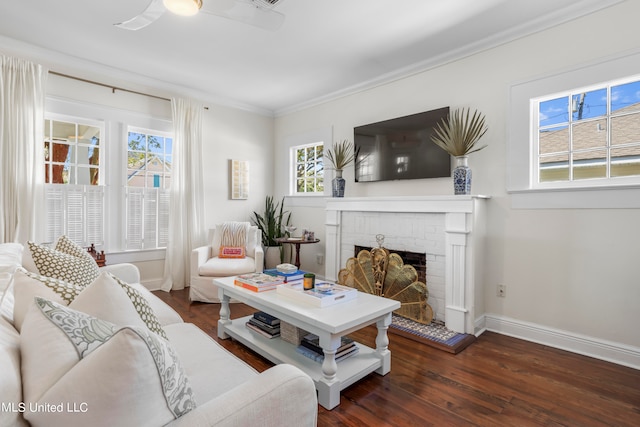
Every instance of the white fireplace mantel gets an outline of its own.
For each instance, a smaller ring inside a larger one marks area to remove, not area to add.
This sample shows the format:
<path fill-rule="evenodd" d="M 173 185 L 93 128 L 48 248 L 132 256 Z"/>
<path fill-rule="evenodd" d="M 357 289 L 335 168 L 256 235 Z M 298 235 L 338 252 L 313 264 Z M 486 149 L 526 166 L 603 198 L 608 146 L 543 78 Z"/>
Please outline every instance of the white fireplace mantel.
<path fill-rule="evenodd" d="M 394 218 L 389 213 L 410 213 L 419 215 L 411 216 L 412 220 L 419 223 L 435 214 L 444 216 L 444 243 L 443 255 L 445 260 L 444 288 L 445 298 L 444 317 L 447 328 L 458 332 L 476 333 L 475 319 L 484 312 L 482 277 L 484 228 L 485 228 L 484 209 L 487 196 L 462 196 L 377 197 L 335 198 L 326 199 L 326 266 L 325 275 L 328 280 L 336 280 L 340 269 L 344 267 L 348 258 L 354 255 L 343 248 L 342 240 L 347 230 L 343 230 L 343 215 L 348 212 L 362 212 L 368 215 L 375 213 L 383 215 L 384 220 L 391 222 L 386 228 L 392 228 Z M 414 224 L 417 228 L 423 224 Z"/>

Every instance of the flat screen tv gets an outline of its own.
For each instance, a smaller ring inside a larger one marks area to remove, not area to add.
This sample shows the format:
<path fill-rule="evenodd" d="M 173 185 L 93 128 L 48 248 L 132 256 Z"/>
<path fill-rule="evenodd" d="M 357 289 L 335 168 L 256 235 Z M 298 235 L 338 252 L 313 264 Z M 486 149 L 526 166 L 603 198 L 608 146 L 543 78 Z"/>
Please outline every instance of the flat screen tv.
<path fill-rule="evenodd" d="M 451 176 L 451 162 L 450 155 L 432 142 L 431 137 L 435 125 L 449 114 L 449 106 L 434 110 L 361 126 L 354 128 L 354 143 L 358 157 L 355 167 L 355 182 L 362 182 L 447 177 Z"/>

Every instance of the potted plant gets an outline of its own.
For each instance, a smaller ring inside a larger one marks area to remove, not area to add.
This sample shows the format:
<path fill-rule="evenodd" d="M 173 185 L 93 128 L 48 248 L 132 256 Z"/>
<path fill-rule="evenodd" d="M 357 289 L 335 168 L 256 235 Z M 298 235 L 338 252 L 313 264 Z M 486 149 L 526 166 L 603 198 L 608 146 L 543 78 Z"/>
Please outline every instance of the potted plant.
<path fill-rule="evenodd" d="M 334 143 L 332 147 L 326 150 L 326 156 L 335 171 L 336 175 L 332 181 L 332 193 L 334 197 L 344 197 L 345 181 L 342 177 L 342 173 L 345 167 L 356 160 L 357 154 L 354 149 L 353 143 L 347 140 L 343 140 Z"/>
<path fill-rule="evenodd" d="M 265 207 L 263 215 L 253 211 L 252 222 L 262 231 L 262 242 L 265 253 L 265 265 L 270 268 L 275 266 L 268 262 L 269 255 L 276 252 L 272 249 L 270 253 L 269 248 L 278 247 L 278 259 L 283 263 L 284 256 L 282 244 L 276 241 L 276 239 L 288 236 L 288 232 L 282 230 L 284 227 L 290 225 L 291 212 L 284 211 L 284 198 L 279 202 L 274 203 L 273 196 L 267 196 L 265 200 Z M 272 258 L 276 255 L 272 255 Z"/>
<path fill-rule="evenodd" d="M 434 134 L 431 138 L 434 143 L 456 158 L 456 166 L 453 172 L 455 194 L 470 194 L 471 190 L 471 170 L 467 163 L 469 154 L 473 153 L 487 147 L 487 144 L 476 148 L 476 144 L 488 130 L 485 123 L 485 116 L 476 109 L 471 116 L 470 109 L 455 109 L 434 128 Z"/>

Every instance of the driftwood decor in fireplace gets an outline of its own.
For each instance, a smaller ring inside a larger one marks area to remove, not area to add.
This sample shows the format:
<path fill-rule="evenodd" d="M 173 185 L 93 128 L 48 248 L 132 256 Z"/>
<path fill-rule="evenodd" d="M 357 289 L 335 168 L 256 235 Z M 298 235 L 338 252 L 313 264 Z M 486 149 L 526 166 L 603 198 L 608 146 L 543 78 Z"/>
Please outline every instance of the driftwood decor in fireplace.
<path fill-rule="evenodd" d="M 396 300 L 401 303 L 401 307 L 393 313 L 423 324 L 429 324 L 433 319 L 433 310 L 427 302 L 428 296 L 428 291 L 425 283 L 419 281 L 416 269 L 410 265 L 405 265 L 399 254 L 391 253 L 383 247 L 360 251 L 357 256 L 348 259 L 345 267 L 339 271 L 338 280 L 340 284 L 352 287 L 364 292 Z"/>

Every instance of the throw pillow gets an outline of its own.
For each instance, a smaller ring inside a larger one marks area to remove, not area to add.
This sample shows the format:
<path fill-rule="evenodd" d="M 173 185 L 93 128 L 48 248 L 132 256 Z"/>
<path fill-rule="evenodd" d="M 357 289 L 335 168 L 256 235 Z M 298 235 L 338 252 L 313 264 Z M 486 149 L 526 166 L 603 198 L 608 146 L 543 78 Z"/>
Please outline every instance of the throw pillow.
<path fill-rule="evenodd" d="M 56 279 L 49 278 L 20 269 L 15 276 L 15 284 L 14 289 L 15 299 L 13 319 L 16 330 L 21 331 L 23 321 L 34 297 L 40 296 L 94 316 L 121 326 L 129 325 L 145 327 L 167 340 L 167 337 L 155 313 L 141 293 L 111 274 L 106 272 L 101 273 L 91 284 L 83 288 L 73 284 Z"/>
<path fill-rule="evenodd" d="M 245 247 L 220 246 L 218 258 L 226 258 L 230 259 L 239 258 L 245 258 Z"/>
<path fill-rule="evenodd" d="M 232 221 L 230 222 L 226 222 L 216 225 L 211 244 L 213 254 L 211 255 L 221 257 L 221 248 L 225 247 L 246 248 L 247 244 L 247 235 L 250 224 L 249 222 L 238 222 Z M 244 251 L 246 255 L 246 249 Z"/>
<path fill-rule="evenodd" d="M 70 304 L 82 291 L 84 287 L 58 279 L 51 278 L 27 271 L 20 267 L 14 274 L 13 292 L 14 296 L 13 319 L 13 323 L 15 328 L 20 331 L 27 312 L 32 303 L 35 296 L 38 296 L 66 305 Z"/>
<path fill-rule="evenodd" d="M 100 271 L 96 263 L 91 257 L 79 256 L 73 255 L 39 245 L 32 242 L 28 242 L 30 252 L 39 274 L 49 277 L 64 280 L 82 286 L 86 286 L 98 277 Z"/>
<path fill-rule="evenodd" d="M 34 427 L 80 425 L 103 426 L 128 426 L 165 425 L 196 407 L 190 383 L 175 352 L 167 342 L 145 329 L 133 327 L 118 327 L 110 323 L 42 298 L 35 298 L 26 316 L 21 335 L 21 345 L 24 401 L 37 409 L 56 406 L 56 411 L 34 411 L 29 406 L 24 416 Z"/>
<path fill-rule="evenodd" d="M 110 273 L 107 273 L 124 289 L 138 314 L 149 330 L 159 335 L 165 339 L 168 339 L 157 316 L 144 296 L 137 290 Z"/>

